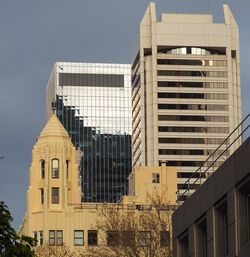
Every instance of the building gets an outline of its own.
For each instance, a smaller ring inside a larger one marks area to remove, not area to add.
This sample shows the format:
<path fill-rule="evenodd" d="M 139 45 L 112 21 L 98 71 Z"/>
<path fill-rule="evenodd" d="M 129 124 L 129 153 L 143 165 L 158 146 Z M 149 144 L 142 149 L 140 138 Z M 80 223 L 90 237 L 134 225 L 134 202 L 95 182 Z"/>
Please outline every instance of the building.
<path fill-rule="evenodd" d="M 78 153 L 80 152 L 75 149 L 67 132 L 55 115 L 52 115 L 39 137 L 33 148 L 32 155 L 32 161 L 30 169 L 30 179 L 29 188 L 27 194 L 27 210 L 22 224 L 19 230 L 19 235 L 27 235 L 35 237 L 38 241 L 38 245 L 42 245 L 46 244 L 59 246 L 64 244 L 75 250 L 84 250 L 84 247 L 108 244 L 108 237 L 102 237 L 96 227 L 97 209 L 106 204 L 102 203 L 93 203 L 81 202 L 81 190 L 79 176 L 79 168 Z M 123 197 L 119 204 L 109 204 L 124 211 L 131 210 L 138 212 L 142 212 L 145 208 L 149 206 L 147 195 L 156 192 L 165 197 L 167 205 L 164 211 L 168 210 L 168 206 L 175 205 L 176 201 L 177 178 L 176 169 L 164 166 L 160 167 L 150 167 L 135 169 L 132 174 L 133 180 L 130 179 L 130 190 L 133 194 Z"/>
<path fill-rule="evenodd" d="M 82 151 L 82 165 L 81 170 L 82 182 L 83 200 L 89 202 L 116 202 L 121 196 L 127 192 L 127 177 L 131 170 L 131 97 L 130 74 L 130 65 L 124 64 L 77 63 L 70 63 L 62 62 L 54 65 L 47 87 L 47 113 L 49 119 L 54 111 L 68 132 L 75 147 Z"/>
<path fill-rule="evenodd" d="M 182 188 L 184 183 L 193 173 L 224 140 L 228 135 L 241 121 L 241 112 L 239 46 L 238 26 L 228 6 L 224 4 L 224 23 L 213 23 L 213 15 L 203 14 L 177 14 L 163 13 L 158 21 L 156 17 L 155 3 L 150 3 L 141 22 L 137 46 L 132 64 L 132 166 L 157 166 L 163 161 L 167 161 L 167 166 L 176 166 L 178 170 L 178 189 Z M 224 154 L 219 165 L 238 147 L 242 140 L 238 139 L 238 143 Z M 193 189 L 197 188 L 194 183 Z"/>
<path fill-rule="evenodd" d="M 249 156 L 250 152 L 250 137 L 218 168 L 218 170 L 210 176 L 203 185 L 196 190 L 173 214 L 173 239 L 174 257 L 183 257 L 196 256 L 203 257 L 212 256 L 245 257 L 250 256 L 250 162 Z"/>

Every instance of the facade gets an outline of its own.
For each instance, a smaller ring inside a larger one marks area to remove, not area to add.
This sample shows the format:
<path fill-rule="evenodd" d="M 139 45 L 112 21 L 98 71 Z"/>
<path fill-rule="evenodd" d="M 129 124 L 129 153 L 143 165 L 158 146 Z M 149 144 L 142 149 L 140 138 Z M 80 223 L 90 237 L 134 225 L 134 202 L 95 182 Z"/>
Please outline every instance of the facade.
<path fill-rule="evenodd" d="M 102 207 L 105 203 L 93 203 L 81 202 L 81 190 L 79 176 L 79 168 L 78 153 L 80 152 L 75 149 L 67 132 L 55 115 L 52 115 L 39 137 L 32 151 L 32 161 L 30 169 L 30 182 L 27 194 L 27 211 L 24 219 L 19 231 L 19 235 L 27 235 L 35 237 L 38 241 L 38 245 L 44 245 L 46 244 L 59 246 L 64 244 L 68 246 L 73 250 L 83 250 L 88 246 L 95 246 L 107 244 L 106 237 L 102 237 L 96 227 L 97 210 Z M 156 192 L 165 197 L 167 205 L 175 205 L 176 201 L 177 177 L 175 168 L 163 167 L 150 167 L 135 169 L 132 174 L 133 180 L 129 179 L 130 191 L 135 193 L 128 196 L 124 196 L 116 208 L 120 208 L 124 211 L 128 210 L 134 210 L 140 212 L 144 210 L 144 206 L 148 205 L 147 195 Z M 148 175 L 143 177 L 143 173 Z"/>
<path fill-rule="evenodd" d="M 174 257 L 186 257 L 193 256 L 206 257 L 211 256 L 246 257 L 250 256 L 250 162 L 249 156 L 250 152 L 250 137 L 219 167 L 219 169 L 207 179 L 205 183 L 192 194 L 173 214 L 173 239 Z"/>
<path fill-rule="evenodd" d="M 132 166 L 157 166 L 163 161 L 167 161 L 167 165 L 177 167 L 178 175 L 178 189 L 182 188 L 183 184 L 225 139 L 228 135 L 241 121 L 241 112 L 239 46 L 238 26 L 228 6 L 224 4 L 224 23 L 214 23 L 212 15 L 202 14 L 175 14 L 163 13 L 160 20 L 156 19 L 155 3 L 150 3 L 141 22 L 137 48 L 134 57 L 132 67 Z M 219 165 L 239 146 L 241 139 L 229 150 L 225 152 L 218 164 Z M 194 176 L 191 180 L 197 179 Z M 194 190 L 196 185 L 192 185 Z"/>
<path fill-rule="evenodd" d="M 62 62 L 54 65 L 47 87 L 47 113 L 49 119 L 54 111 L 68 132 L 75 147 L 82 151 L 82 165 L 81 170 L 82 182 L 83 200 L 89 202 L 116 202 L 121 196 L 127 192 L 127 177 L 131 170 L 131 97 L 130 74 L 130 65 L 122 64 L 75 63 L 68 63 Z"/>

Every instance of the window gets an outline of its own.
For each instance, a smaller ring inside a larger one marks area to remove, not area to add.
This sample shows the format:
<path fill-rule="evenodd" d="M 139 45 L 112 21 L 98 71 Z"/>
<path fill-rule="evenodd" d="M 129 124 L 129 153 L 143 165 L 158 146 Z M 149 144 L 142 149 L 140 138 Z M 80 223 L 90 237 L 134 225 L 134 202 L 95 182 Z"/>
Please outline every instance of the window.
<path fill-rule="evenodd" d="M 229 117 L 227 116 L 211 116 L 197 115 L 193 116 L 195 115 L 188 116 L 190 115 L 158 115 L 158 120 L 161 121 L 192 121 L 215 122 L 227 122 L 229 121 Z"/>
<path fill-rule="evenodd" d="M 118 231 L 107 231 L 107 242 L 108 246 L 117 246 L 119 243 L 118 237 L 119 235 Z"/>
<path fill-rule="evenodd" d="M 207 223 L 206 218 L 202 218 L 201 220 L 197 222 L 196 227 L 196 238 L 197 243 L 196 247 L 197 252 L 197 256 L 205 257 L 209 256 L 207 254 Z"/>
<path fill-rule="evenodd" d="M 98 231 L 96 230 L 88 230 L 88 245 L 91 246 L 97 246 L 98 242 Z"/>
<path fill-rule="evenodd" d="M 61 246 L 59 245 L 63 245 L 63 231 L 61 230 L 57 230 L 56 233 L 56 245 Z"/>
<path fill-rule="evenodd" d="M 189 255 L 189 242 L 188 233 L 186 230 L 183 235 L 178 238 L 177 244 L 179 255 L 181 257 L 188 257 Z"/>
<path fill-rule="evenodd" d="M 228 256 L 229 252 L 229 236 L 228 232 L 229 234 L 228 229 L 228 214 L 226 211 L 223 215 L 223 234 L 224 250 L 224 256 Z"/>
<path fill-rule="evenodd" d="M 224 200 L 222 202 L 217 205 L 215 209 L 216 217 L 216 241 L 218 242 L 217 245 L 217 255 L 226 257 L 229 253 L 228 225 L 228 217 L 227 206 L 227 202 L 228 201 Z"/>
<path fill-rule="evenodd" d="M 52 178 L 54 179 L 58 179 L 59 177 L 59 160 L 57 159 L 53 159 L 52 162 Z"/>
<path fill-rule="evenodd" d="M 52 196 L 51 194 L 52 198 L 52 202 L 51 200 L 52 204 L 59 204 L 59 188 L 57 187 L 52 187 Z"/>
<path fill-rule="evenodd" d="M 44 204 L 44 189 L 42 188 L 40 188 L 40 200 L 41 204 Z"/>
<path fill-rule="evenodd" d="M 33 234 L 33 238 L 36 240 L 35 245 L 37 245 L 37 240 L 38 238 L 37 231 L 34 231 Z"/>
<path fill-rule="evenodd" d="M 138 237 L 138 241 L 140 246 L 150 246 L 151 244 L 151 236 L 150 231 L 139 231 Z"/>
<path fill-rule="evenodd" d="M 160 183 L 160 174 L 158 173 L 153 173 L 152 176 L 152 183 Z"/>
<path fill-rule="evenodd" d="M 49 245 L 55 245 L 55 230 L 50 230 L 49 233 Z"/>
<path fill-rule="evenodd" d="M 61 230 L 49 230 L 49 245 L 59 245 L 57 246 L 63 245 L 63 231 Z"/>
<path fill-rule="evenodd" d="M 250 179 L 249 177 L 242 180 L 244 181 L 238 188 L 238 216 L 239 230 L 240 248 L 249 243 L 250 239 Z"/>
<path fill-rule="evenodd" d="M 246 213 L 247 221 L 247 228 L 248 234 L 247 232 L 248 236 L 248 241 L 250 241 L 250 196 L 248 193 L 247 198 L 247 209 Z"/>
<path fill-rule="evenodd" d="M 45 160 L 41 160 L 40 164 L 41 166 L 41 179 L 44 179 L 45 177 Z"/>
<path fill-rule="evenodd" d="M 184 76 L 201 77 L 227 77 L 227 72 L 225 71 L 195 71 L 171 70 L 158 70 L 157 73 L 158 76 Z"/>
<path fill-rule="evenodd" d="M 122 231 L 122 233 L 121 233 L 123 245 L 128 246 L 133 246 L 135 243 L 135 232 L 133 231 Z"/>
<path fill-rule="evenodd" d="M 66 163 L 66 176 L 68 179 L 69 175 L 69 160 L 67 160 Z"/>
<path fill-rule="evenodd" d="M 160 234 L 160 243 L 161 247 L 169 247 L 170 245 L 170 232 L 168 231 L 161 231 Z"/>
<path fill-rule="evenodd" d="M 40 241 L 39 242 L 40 245 L 43 245 L 43 231 L 40 231 L 39 234 L 40 235 L 39 238 Z"/>
<path fill-rule="evenodd" d="M 82 230 L 74 230 L 74 245 L 76 246 L 80 246 L 84 245 L 84 231 Z"/>

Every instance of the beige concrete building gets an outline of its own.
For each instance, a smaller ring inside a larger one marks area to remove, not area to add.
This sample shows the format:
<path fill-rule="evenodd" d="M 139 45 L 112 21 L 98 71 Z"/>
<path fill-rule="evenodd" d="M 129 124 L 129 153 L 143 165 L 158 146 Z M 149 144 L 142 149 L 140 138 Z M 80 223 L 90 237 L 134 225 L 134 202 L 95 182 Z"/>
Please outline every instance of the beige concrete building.
<path fill-rule="evenodd" d="M 177 14 L 163 13 L 158 21 L 156 17 L 155 3 L 150 3 L 142 20 L 140 26 L 138 42 L 132 65 L 132 156 L 133 166 L 157 166 L 163 161 L 167 161 L 168 166 L 177 166 L 179 188 L 207 158 L 227 136 L 241 122 L 240 68 L 239 57 L 240 56 L 238 26 L 228 6 L 224 4 L 224 23 L 213 23 L 213 15 L 203 14 Z M 225 153 L 221 162 L 239 146 L 240 141 L 235 146 Z M 197 185 L 192 185 L 194 190 Z"/>
<path fill-rule="evenodd" d="M 74 249 L 85 249 L 80 247 L 102 245 L 107 242 L 100 242 L 99 231 L 95 228 L 97 212 L 97 208 L 102 206 L 102 203 L 81 203 L 81 190 L 78 161 L 78 153 L 71 142 L 69 135 L 55 115 L 52 115 L 33 148 L 32 155 L 32 161 L 30 169 L 30 183 L 27 195 L 27 211 L 23 222 L 18 233 L 36 237 L 38 241 L 38 245 L 42 245 L 46 243 L 53 245 L 60 245 L 65 244 Z M 176 185 L 177 178 L 175 168 L 161 167 L 150 167 L 134 169 L 133 173 L 129 176 L 129 185 L 130 195 L 124 196 L 118 204 L 125 210 L 128 208 L 138 211 L 142 211 L 144 206 L 149 204 L 147 196 L 156 192 L 162 196 L 165 200 L 167 205 L 175 205 L 176 199 Z"/>

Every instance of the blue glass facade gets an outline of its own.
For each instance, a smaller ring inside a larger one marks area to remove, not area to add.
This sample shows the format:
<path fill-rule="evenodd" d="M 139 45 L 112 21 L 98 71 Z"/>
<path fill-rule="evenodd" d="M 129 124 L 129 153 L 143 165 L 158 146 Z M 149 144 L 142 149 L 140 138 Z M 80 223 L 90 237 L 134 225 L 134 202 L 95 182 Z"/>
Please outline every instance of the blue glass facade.
<path fill-rule="evenodd" d="M 54 67 L 48 84 L 47 93 L 47 102 L 48 118 L 54 110 L 54 111 L 70 135 L 75 146 L 82 151 L 81 168 L 83 200 L 87 202 L 115 202 L 119 200 L 120 196 L 127 192 L 127 177 L 131 170 L 131 109 L 130 66 L 122 64 L 99 64 L 77 63 L 56 63 Z"/>

